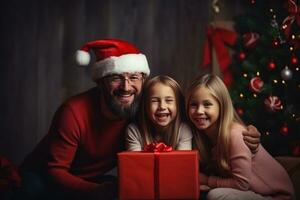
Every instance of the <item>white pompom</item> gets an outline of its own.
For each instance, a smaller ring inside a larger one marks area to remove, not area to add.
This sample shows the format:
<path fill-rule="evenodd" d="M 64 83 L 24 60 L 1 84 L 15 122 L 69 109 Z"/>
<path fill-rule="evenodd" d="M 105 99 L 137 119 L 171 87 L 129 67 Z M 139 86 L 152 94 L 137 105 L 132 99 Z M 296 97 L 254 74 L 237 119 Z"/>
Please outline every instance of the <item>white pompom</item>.
<path fill-rule="evenodd" d="M 89 64 L 90 60 L 90 54 L 88 52 L 80 50 L 78 50 L 75 55 L 76 61 L 79 66 L 87 66 Z"/>

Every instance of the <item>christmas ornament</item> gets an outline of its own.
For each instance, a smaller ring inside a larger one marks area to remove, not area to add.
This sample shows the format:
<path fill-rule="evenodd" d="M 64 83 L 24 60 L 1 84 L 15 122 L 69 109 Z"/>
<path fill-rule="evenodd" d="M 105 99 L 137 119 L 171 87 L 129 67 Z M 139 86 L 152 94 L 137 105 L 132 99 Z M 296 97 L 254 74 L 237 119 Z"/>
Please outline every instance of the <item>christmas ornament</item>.
<path fill-rule="evenodd" d="M 268 64 L 268 69 L 270 70 L 274 70 L 276 67 L 276 65 L 274 61 L 270 61 Z"/>
<path fill-rule="evenodd" d="M 267 110 L 267 111 L 271 112 L 275 112 L 281 109 L 282 104 L 280 100 L 277 96 L 270 96 L 264 100 L 265 107 Z"/>
<path fill-rule="evenodd" d="M 242 37 L 243 39 L 243 43 L 246 48 L 251 48 L 255 47 L 258 41 L 259 37 L 260 37 L 258 33 L 252 32 L 247 32 L 249 33 L 245 33 Z"/>
<path fill-rule="evenodd" d="M 287 136 L 289 131 L 288 126 L 285 124 L 284 126 L 280 128 L 280 133 L 283 135 Z"/>
<path fill-rule="evenodd" d="M 292 55 L 291 60 L 290 59 L 291 64 L 295 65 L 298 64 L 298 58 L 294 55 Z"/>
<path fill-rule="evenodd" d="M 241 108 L 237 108 L 236 111 L 240 117 L 241 116 L 244 115 L 244 110 Z"/>
<path fill-rule="evenodd" d="M 258 93 L 260 93 L 263 87 L 264 83 L 260 78 L 261 77 L 255 77 L 251 79 L 250 82 L 249 86 L 251 91 Z"/>
<path fill-rule="evenodd" d="M 287 80 L 293 79 L 292 78 L 293 74 L 291 70 L 286 66 L 281 72 L 281 75 L 282 79 Z"/>
<path fill-rule="evenodd" d="M 241 61 L 245 59 L 246 58 L 246 54 L 245 53 L 241 51 L 240 53 L 239 51 L 238 58 L 240 61 Z"/>

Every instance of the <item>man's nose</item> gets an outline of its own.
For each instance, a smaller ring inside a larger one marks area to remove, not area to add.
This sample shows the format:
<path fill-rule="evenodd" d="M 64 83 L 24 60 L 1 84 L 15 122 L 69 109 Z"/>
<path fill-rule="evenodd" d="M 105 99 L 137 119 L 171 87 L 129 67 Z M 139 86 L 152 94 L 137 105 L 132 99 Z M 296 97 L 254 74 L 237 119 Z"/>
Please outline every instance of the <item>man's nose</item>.
<path fill-rule="evenodd" d="M 121 88 L 125 91 L 129 91 L 130 87 L 129 79 L 128 78 L 124 78 L 121 83 Z"/>

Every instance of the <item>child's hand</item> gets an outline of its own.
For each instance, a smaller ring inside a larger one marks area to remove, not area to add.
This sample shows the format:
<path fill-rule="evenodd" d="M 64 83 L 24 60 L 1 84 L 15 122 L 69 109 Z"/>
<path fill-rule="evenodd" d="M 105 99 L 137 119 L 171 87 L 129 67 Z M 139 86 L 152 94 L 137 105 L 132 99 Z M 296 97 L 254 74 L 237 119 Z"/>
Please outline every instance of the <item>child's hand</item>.
<path fill-rule="evenodd" d="M 200 184 L 198 185 L 207 185 L 208 183 L 208 176 L 202 173 L 199 173 L 199 182 Z"/>
<path fill-rule="evenodd" d="M 261 134 L 258 131 L 253 125 L 249 125 L 248 127 L 247 125 L 247 131 L 245 131 L 241 134 L 243 134 L 245 144 L 246 144 L 253 154 L 255 154 L 258 150 L 258 146 L 259 148 Z"/>

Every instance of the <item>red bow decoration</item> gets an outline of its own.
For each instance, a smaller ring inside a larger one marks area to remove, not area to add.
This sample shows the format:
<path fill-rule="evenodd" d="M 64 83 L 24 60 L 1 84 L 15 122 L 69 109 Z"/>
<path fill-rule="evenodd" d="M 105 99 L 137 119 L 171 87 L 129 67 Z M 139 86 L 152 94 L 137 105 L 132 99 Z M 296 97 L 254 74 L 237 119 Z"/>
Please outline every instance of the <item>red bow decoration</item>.
<path fill-rule="evenodd" d="M 286 37 L 288 38 L 289 34 L 290 36 L 291 27 L 294 21 L 296 20 L 297 25 L 300 27 L 300 6 L 297 5 L 294 0 L 289 0 L 288 3 L 288 12 L 291 14 L 285 18 L 282 23 L 283 31 Z"/>
<path fill-rule="evenodd" d="M 235 32 L 228 30 L 220 28 L 216 28 L 212 26 L 208 26 L 206 34 L 207 36 L 204 47 L 203 63 L 203 67 L 207 67 L 207 66 L 211 65 L 212 59 L 212 46 L 213 46 L 216 52 L 217 58 L 223 77 L 224 82 L 228 87 L 232 81 L 232 76 L 228 68 L 228 67 L 231 63 L 231 58 L 229 53 L 228 50 L 225 45 L 228 45 L 233 46 L 236 42 L 237 38 L 237 34 Z"/>
<path fill-rule="evenodd" d="M 146 152 L 168 152 L 172 151 L 172 147 L 171 146 L 167 146 L 167 145 L 161 142 L 159 143 L 153 143 L 146 145 L 145 145 L 143 150 Z"/>

